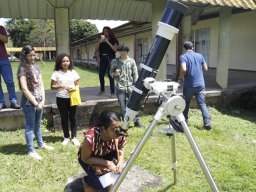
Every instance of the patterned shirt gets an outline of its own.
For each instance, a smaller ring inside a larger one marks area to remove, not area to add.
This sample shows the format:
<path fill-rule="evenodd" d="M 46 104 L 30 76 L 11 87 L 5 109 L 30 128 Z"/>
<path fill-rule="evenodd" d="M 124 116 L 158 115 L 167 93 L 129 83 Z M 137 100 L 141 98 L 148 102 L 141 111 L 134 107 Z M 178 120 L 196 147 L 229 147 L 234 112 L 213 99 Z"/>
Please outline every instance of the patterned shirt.
<path fill-rule="evenodd" d="M 4 59 L 8 58 L 8 55 L 6 50 L 5 43 L 0 40 L 0 58 L 1 60 Z M 4 27 L 0 25 L 0 34 L 6 36 L 7 36 L 7 35 L 6 31 Z"/>
<path fill-rule="evenodd" d="M 32 68 L 32 72 L 34 76 L 33 87 L 34 85 L 34 90 L 32 94 L 32 95 L 36 97 L 34 98 L 41 99 L 42 99 L 42 86 L 40 82 L 40 74 L 41 74 L 39 66 L 34 64 Z M 20 67 L 18 72 L 18 76 L 20 77 L 22 76 L 26 76 L 26 73 L 24 67 Z"/>
<path fill-rule="evenodd" d="M 98 127 L 94 127 L 90 129 L 84 134 L 85 139 L 88 141 L 89 141 L 92 153 L 92 156 L 100 157 L 104 157 L 109 154 L 115 151 L 116 151 L 116 147 L 115 140 L 113 139 L 110 141 L 104 141 L 101 136 L 100 133 L 100 128 Z M 126 138 L 122 136 L 118 137 L 118 148 L 119 150 L 123 149 L 126 144 Z"/>
<path fill-rule="evenodd" d="M 110 74 L 114 79 L 116 88 L 123 90 L 128 89 L 126 88 L 135 84 L 138 78 L 138 73 L 137 66 L 135 60 L 127 56 L 126 60 L 124 61 L 120 60 L 119 58 L 113 59 L 111 63 Z M 119 69 L 121 72 L 120 76 L 116 77 L 113 76 L 115 72 L 116 69 Z"/>

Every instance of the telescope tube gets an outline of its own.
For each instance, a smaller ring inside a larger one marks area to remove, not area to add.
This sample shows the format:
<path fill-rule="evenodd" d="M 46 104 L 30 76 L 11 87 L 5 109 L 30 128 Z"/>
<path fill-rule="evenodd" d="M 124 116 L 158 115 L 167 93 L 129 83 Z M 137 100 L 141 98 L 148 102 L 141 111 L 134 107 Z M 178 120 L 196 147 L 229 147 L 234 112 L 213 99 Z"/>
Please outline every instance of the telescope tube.
<path fill-rule="evenodd" d="M 154 40 L 151 48 L 148 54 L 146 59 L 145 64 L 141 65 L 142 69 L 136 82 L 135 86 L 133 87 L 133 91 L 130 97 L 126 107 L 126 112 L 122 126 L 122 130 L 127 130 L 129 126 L 129 122 L 134 119 L 139 111 L 143 101 L 147 94 L 149 90 L 144 87 L 143 82 L 145 78 L 150 77 L 155 77 L 158 71 L 158 69 L 161 63 L 165 53 L 174 35 L 179 32 L 178 28 L 181 23 L 181 21 L 187 10 L 187 7 L 181 3 L 170 0 L 168 0 L 167 4 L 162 17 L 158 24 L 158 29 L 156 33 L 156 36 Z"/>

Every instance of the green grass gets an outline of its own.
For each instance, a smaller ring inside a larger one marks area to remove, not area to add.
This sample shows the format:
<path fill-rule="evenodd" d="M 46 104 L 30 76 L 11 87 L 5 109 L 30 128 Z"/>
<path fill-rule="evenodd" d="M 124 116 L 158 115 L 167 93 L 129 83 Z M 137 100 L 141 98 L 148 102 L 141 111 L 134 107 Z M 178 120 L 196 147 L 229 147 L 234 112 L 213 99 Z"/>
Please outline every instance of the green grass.
<path fill-rule="evenodd" d="M 243 192 L 256 191 L 256 118 L 255 113 L 242 110 L 238 108 L 225 109 L 219 108 L 209 108 L 212 119 L 213 130 L 209 131 L 201 130 L 202 125 L 201 114 L 199 110 L 195 109 L 190 110 L 189 127 L 205 161 L 220 191 L 235 192 Z M 62 132 L 47 132 L 44 127 L 43 132 L 44 140 L 49 144 L 55 147 L 55 151 L 39 151 L 44 160 L 38 161 L 33 160 L 26 155 L 26 147 L 23 129 L 13 132 L 0 132 L 0 180 L 1 192 L 17 191 L 22 192 L 38 192 L 43 191 L 56 192 L 63 191 L 68 178 L 82 172 L 82 170 L 77 161 L 77 148 L 70 144 L 65 147 L 61 145 L 62 136 Z M 144 189 L 145 192 L 202 192 L 211 191 L 210 187 L 188 142 L 185 135 L 181 133 L 175 134 L 176 144 L 177 166 L 177 182 L 174 186 L 173 181 L 171 155 L 171 146 L 169 138 L 157 130 L 160 125 L 168 124 L 167 118 L 163 118 L 156 126 L 152 135 L 149 139 L 135 162 L 136 165 L 161 177 L 163 181 L 157 189 Z M 125 155 L 127 161 L 130 155 L 143 135 L 146 129 L 139 129 L 131 128 L 129 132 L 128 142 Z M 152 120 L 152 115 L 144 115 L 141 122 L 147 127 Z M 82 131 L 78 135 L 79 140 L 82 140 Z"/>
<path fill-rule="evenodd" d="M 80 80 L 79 81 L 80 87 L 91 87 L 100 86 L 98 75 L 98 72 L 95 70 L 91 70 L 87 68 L 80 66 L 75 66 L 74 68 L 80 76 Z M 39 62 L 41 61 L 37 62 L 41 70 L 43 76 L 43 80 L 44 84 L 46 90 L 50 90 L 51 78 L 51 76 L 53 72 L 55 63 L 53 62 Z M 17 73 L 19 64 L 19 62 L 11 62 L 14 78 L 15 87 L 17 92 L 21 91 L 19 89 L 17 77 Z M 2 85 L 4 93 L 8 92 L 5 84 L 3 80 L 2 81 Z M 106 86 L 109 86 L 109 81 L 106 75 L 105 80 Z"/>

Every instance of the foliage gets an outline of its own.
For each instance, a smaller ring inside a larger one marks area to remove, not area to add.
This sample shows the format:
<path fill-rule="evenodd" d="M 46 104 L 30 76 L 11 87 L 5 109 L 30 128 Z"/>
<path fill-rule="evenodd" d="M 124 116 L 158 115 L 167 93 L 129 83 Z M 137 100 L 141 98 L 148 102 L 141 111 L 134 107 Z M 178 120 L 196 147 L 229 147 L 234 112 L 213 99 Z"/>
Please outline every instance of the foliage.
<path fill-rule="evenodd" d="M 79 20 L 75 19 L 70 21 L 70 28 L 71 42 L 76 42 L 74 41 L 80 40 L 86 38 L 90 36 L 98 33 L 98 30 L 95 24 L 93 24 L 88 21 L 84 20 Z"/>
<path fill-rule="evenodd" d="M 39 20 L 37 19 L 32 21 L 34 21 L 34 27 L 31 31 L 29 36 L 29 40 L 31 44 L 35 47 L 55 47 L 55 36 L 54 21 L 52 20 L 47 20 L 41 19 Z"/>
<path fill-rule="evenodd" d="M 255 164 L 256 154 L 256 118 L 255 114 L 238 108 L 224 108 L 226 109 L 208 108 L 212 118 L 213 130 L 209 131 L 200 129 L 202 125 L 201 112 L 196 109 L 191 109 L 189 115 L 189 128 L 212 175 L 218 187 L 219 191 L 236 192 L 243 192 L 256 191 L 256 168 Z M 68 178 L 74 176 L 83 171 L 77 160 L 77 153 L 78 149 L 70 143 L 66 146 L 61 145 L 63 135 L 62 131 L 51 132 L 43 133 L 44 140 L 50 145 L 54 146 L 54 151 L 36 150 L 44 158 L 40 161 L 36 161 L 27 156 L 24 134 L 24 129 L 20 130 L 11 132 L 0 132 L 0 161 L 1 165 L 0 174 L 0 180 L 1 192 L 17 191 L 21 192 L 58 191 L 63 191 Z M 161 177 L 162 181 L 157 188 L 151 189 L 148 183 L 148 188 L 140 189 L 146 192 L 183 192 L 190 191 L 202 192 L 211 191 L 210 187 L 184 133 L 179 133 L 175 134 L 176 146 L 177 168 L 177 183 L 173 184 L 172 161 L 172 148 L 169 137 L 164 134 L 160 133 L 158 127 L 169 124 L 167 119 L 163 118 L 157 125 L 134 163 L 138 167 Z M 137 129 L 133 127 L 129 131 L 128 143 L 125 152 L 125 158 L 127 161 L 147 129 Z M 150 115 L 145 115 L 141 121 L 147 128 L 154 117 Z M 82 131 L 79 131 L 77 137 L 81 142 L 83 137 Z M 142 174 L 140 178 L 137 174 L 138 179 L 144 179 Z M 130 183 L 131 188 L 134 183 Z"/>
<path fill-rule="evenodd" d="M 13 47 L 22 47 L 30 42 L 29 41 L 30 32 L 34 27 L 34 22 L 30 19 L 26 19 L 20 18 L 18 19 L 11 19 L 6 21 L 6 30 L 7 30 L 12 41 Z"/>
<path fill-rule="evenodd" d="M 6 24 L 6 28 L 12 41 L 14 47 L 21 47 L 29 43 L 36 47 L 50 47 L 55 46 L 55 33 L 54 22 L 53 20 L 37 19 L 28 19 L 20 18 L 18 19 L 13 19 L 7 20 Z M 98 30 L 95 24 L 90 23 L 89 21 L 83 20 L 77 20 L 75 19 L 70 21 L 70 32 L 71 42 L 73 42 L 90 36 L 98 33 Z"/>

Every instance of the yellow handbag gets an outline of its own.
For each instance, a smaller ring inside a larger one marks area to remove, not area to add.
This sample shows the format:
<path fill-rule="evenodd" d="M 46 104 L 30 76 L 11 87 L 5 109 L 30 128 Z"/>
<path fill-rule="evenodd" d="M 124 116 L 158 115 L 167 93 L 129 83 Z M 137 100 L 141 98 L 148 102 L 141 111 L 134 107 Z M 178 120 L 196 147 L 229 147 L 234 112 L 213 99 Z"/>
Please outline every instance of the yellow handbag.
<path fill-rule="evenodd" d="M 79 88 L 74 91 L 71 91 L 70 94 L 70 105 L 73 106 L 81 105 L 80 88 L 79 90 Z"/>

